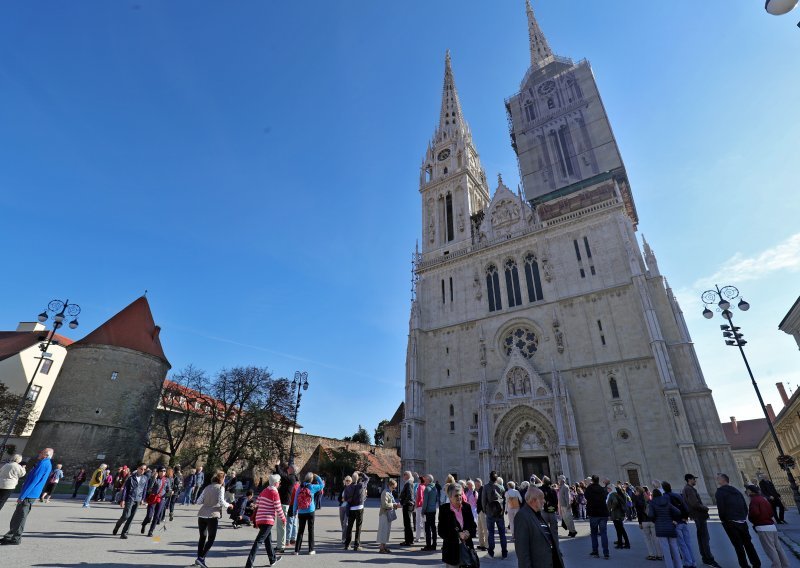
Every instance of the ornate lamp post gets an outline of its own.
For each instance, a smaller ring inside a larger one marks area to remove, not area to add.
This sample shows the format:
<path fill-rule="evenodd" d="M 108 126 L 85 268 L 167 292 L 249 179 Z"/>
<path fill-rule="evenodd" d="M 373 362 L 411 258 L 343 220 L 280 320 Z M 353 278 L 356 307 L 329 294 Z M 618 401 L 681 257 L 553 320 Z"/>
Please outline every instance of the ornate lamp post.
<path fill-rule="evenodd" d="M 705 306 L 703 316 L 707 319 L 713 318 L 713 313 L 709 306 L 716 304 L 723 318 L 727 320 L 729 324 L 720 325 L 726 345 L 738 347 L 765 417 L 778 453 L 778 464 L 786 473 L 796 506 L 800 509 L 800 493 L 794 477 L 791 471 L 796 465 L 793 457 L 785 454 L 777 435 L 746 356 L 743 347 L 747 342 L 743 338 L 740 327 L 734 325 L 731 301 L 739 299 L 737 306 L 741 311 L 748 311 L 751 305 L 741 297 L 739 291 L 736 287 L 728 285 L 721 288 L 715 284 L 715 289 L 702 292 L 701 299 Z"/>
<path fill-rule="evenodd" d="M 294 442 L 295 432 L 300 404 L 302 393 L 302 391 L 307 390 L 309 386 L 308 378 L 308 373 L 304 371 L 302 372 L 296 371 L 293 379 L 291 383 L 293 394 L 295 389 L 297 390 L 297 397 L 292 428 L 288 466 L 294 466 Z"/>
<path fill-rule="evenodd" d="M 53 318 L 53 325 L 45 343 L 39 345 L 43 354 L 47 351 L 53 340 L 56 331 L 66 323 L 71 329 L 75 329 L 79 326 L 77 318 L 81 311 L 80 305 L 74 304 L 70 304 L 68 300 L 64 302 L 57 300 L 52 300 L 44 311 L 38 315 L 38 321 L 43 323 L 51 317 Z M 0 447 L 0 456 L 4 453 L 9 439 L 13 433 L 21 412 L 27 400 L 35 378 L 41 366 L 44 356 L 38 358 L 39 360 L 23 395 L 21 398 L 7 432 Z"/>

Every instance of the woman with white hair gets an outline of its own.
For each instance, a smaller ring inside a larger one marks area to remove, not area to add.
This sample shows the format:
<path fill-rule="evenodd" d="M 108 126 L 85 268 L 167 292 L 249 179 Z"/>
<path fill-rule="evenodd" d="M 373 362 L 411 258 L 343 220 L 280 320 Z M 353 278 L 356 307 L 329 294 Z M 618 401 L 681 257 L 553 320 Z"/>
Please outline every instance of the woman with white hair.
<path fill-rule="evenodd" d="M 352 482 L 352 477 L 348 475 L 344 477 L 344 488 L 339 494 L 338 499 L 340 504 L 339 509 L 339 518 L 342 531 L 341 542 L 344 543 L 346 539 L 347 527 L 348 521 L 349 505 L 344 498 L 344 491 Z"/>
<path fill-rule="evenodd" d="M 26 470 L 24 466 L 20 465 L 23 456 L 19 454 L 13 454 L 11 461 L 0 468 L 0 510 L 4 505 L 16 487 L 20 479 L 26 475 Z"/>
<path fill-rule="evenodd" d="M 380 505 L 378 519 L 379 517 L 377 536 L 377 541 L 379 545 L 379 553 L 387 553 L 391 552 L 387 545 L 390 535 L 391 525 L 396 516 L 396 510 L 400 505 L 394 501 L 393 492 L 397 486 L 397 482 L 393 479 L 389 479 L 387 486 L 384 490 L 381 495 Z"/>
<path fill-rule="evenodd" d="M 256 503 L 255 524 L 259 531 L 250 551 L 246 564 L 246 568 L 253 568 L 258 549 L 263 543 L 271 566 L 276 563 L 278 558 L 272 546 L 271 531 L 277 519 L 281 519 L 285 524 L 286 518 L 281 503 L 278 488 L 282 477 L 277 474 L 273 474 L 268 477 L 268 485 L 260 494 Z"/>

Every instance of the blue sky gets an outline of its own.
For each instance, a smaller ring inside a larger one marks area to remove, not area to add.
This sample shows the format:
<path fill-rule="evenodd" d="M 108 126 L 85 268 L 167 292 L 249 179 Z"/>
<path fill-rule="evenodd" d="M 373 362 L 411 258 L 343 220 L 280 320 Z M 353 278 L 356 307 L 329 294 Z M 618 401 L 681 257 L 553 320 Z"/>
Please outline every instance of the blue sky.
<path fill-rule="evenodd" d="M 70 298 L 83 306 L 79 338 L 147 290 L 167 353 L 176 369 L 191 363 L 210 371 L 237 365 L 264 365 L 283 377 L 307 369 L 311 385 L 301 409 L 300 421 L 311 433 L 342 436 L 391 416 L 403 396 L 411 253 L 420 231 L 419 164 L 438 117 L 445 49 L 450 48 L 461 101 L 489 179 L 501 171 L 508 186 L 517 185 L 517 164 L 509 144 L 503 99 L 515 93 L 529 63 L 524 1 L 480 2 L 228 2 L 132 0 L 128 2 L 6 2 L 0 5 L 0 222 L 6 243 L 0 328 L 12 329 L 18 321 L 32 319 L 52 297 Z M 781 380 L 800 385 L 800 356 L 791 338 L 776 327 L 800 292 L 800 219 L 797 92 L 798 16 L 769 17 L 760 1 L 675 2 L 538 0 L 533 7 L 556 54 L 591 60 L 627 168 L 645 234 L 683 305 L 708 383 L 714 389 L 721 417 L 756 418 L 759 411 L 738 355 L 722 344 L 717 321 L 702 320 L 699 293 L 716 283 L 738 285 L 753 308 L 741 317 L 752 365 L 768 400 L 779 406 L 773 383 Z"/>

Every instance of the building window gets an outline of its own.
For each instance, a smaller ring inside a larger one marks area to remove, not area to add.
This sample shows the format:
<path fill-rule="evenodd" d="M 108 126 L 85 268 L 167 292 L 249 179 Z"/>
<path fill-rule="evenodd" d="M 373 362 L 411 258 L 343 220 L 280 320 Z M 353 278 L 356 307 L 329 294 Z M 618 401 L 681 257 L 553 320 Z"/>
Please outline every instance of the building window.
<path fill-rule="evenodd" d="M 505 349 L 506 355 L 510 356 L 516 348 L 520 353 L 527 358 L 532 358 L 538 347 L 538 339 L 535 333 L 530 329 L 526 327 L 518 327 L 510 329 L 505 336 L 501 345 Z"/>
<path fill-rule="evenodd" d="M 576 254 L 577 260 L 580 261 L 582 260 L 579 246 L 578 242 L 575 238 L 573 241 L 574 247 Z"/>
<path fill-rule="evenodd" d="M 33 385 L 29 391 L 28 394 L 28 399 L 33 402 L 36 402 L 42 390 L 42 387 L 37 385 Z"/>
<path fill-rule="evenodd" d="M 452 303 L 454 298 L 453 285 L 453 278 L 451 277 L 450 276 L 449 281 L 450 296 L 450 300 Z"/>
<path fill-rule="evenodd" d="M 118 379 L 118 372 L 115 371 L 111 373 L 110 380 L 115 381 Z"/>
<path fill-rule="evenodd" d="M 588 238 L 584 236 L 583 239 L 585 250 L 586 250 L 587 258 L 590 259 L 592 258 L 592 254 L 589 246 L 588 239 Z"/>
<path fill-rule="evenodd" d="M 487 292 L 489 303 L 489 310 L 490 312 L 502 309 L 502 305 L 499 282 L 499 274 L 496 266 L 492 264 L 487 268 L 486 273 Z"/>
<path fill-rule="evenodd" d="M 554 99 L 552 98 L 548 98 L 547 103 L 548 109 L 554 109 L 555 107 Z"/>
<path fill-rule="evenodd" d="M 515 261 L 509 258 L 505 265 L 505 277 L 509 307 L 513 307 L 517 305 L 521 305 L 521 295 L 520 288 L 517 265 Z"/>
<path fill-rule="evenodd" d="M 560 152 L 564 160 L 564 167 L 569 176 L 574 176 L 575 174 L 571 158 L 571 154 L 568 141 L 571 142 L 568 130 L 566 126 L 562 126 L 558 132 L 558 136 L 560 147 Z"/>
<path fill-rule="evenodd" d="M 478 425 L 479 421 L 479 415 L 478 413 L 474 413 L 473 416 L 473 423 L 476 427 Z"/>
<path fill-rule="evenodd" d="M 448 369 L 447 368 L 446 373 L 447 377 L 451 376 L 450 375 L 450 370 Z"/>
<path fill-rule="evenodd" d="M 407 438 L 410 439 L 412 438 L 412 428 L 410 424 L 409 424 L 407 428 Z"/>
<path fill-rule="evenodd" d="M 525 273 L 527 286 L 528 290 L 529 302 L 533 302 L 543 300 L 543 296 L 539 269 L 537 259 L 532 255 L 527 255 L 525 259 Z"/>
<path fill-rule="evenodd" d="M 591 265 L 590 267 L 590 271 L 591 275 L 596 275 L 596 271 L 594 265 Z"/>
<path fill-rule="evenodd" d="M 448 242 L 454 240 L 454 226 L 453 213 L 452 196 L 449 192 L 445 198 L 446 229 L 447 233 L 446 237 Z M 447 173 L 446 168 L 445 169 L 445 173 Z"/>
<path fill-rule="evenodd" d="M 581 278 L 585 278 L 585 270 L 582 268 L 579 269 L 579 270 Z"/>
<path fill-rule="evenodd" d="M 531 121 L 535 119 L 535 114 L 533 104 L 531 100 L 527 100 L 524 106 L 525 115 L 527 120 Z"/>
<path fill-rule="evenodd" d="M 53 363 L 52 359 L 43 358 L 41 364 L 40 370 L 39 372 L 46 375 L 50 373 L 49 372 L 51 368 Z"/>
<path fill-rule="evenodd" d="M 427 183 L 431 181 L 433 177 L 432 172 L 432 168 L 429 164 L 425 169 L 425 182 Z"/>
<path fill-rule="evenodd" d="M 454 405 L 450 404 L 449 407 L 449 415 L 450 417 L 454 417 Z"/>
<path fill-rule="evenodd" d="M 628 469 L 627 471 L 628 479 L 630 484 L 635 487 L 640 485 L 640 478 L 639 473 L 637 469 Z"/>
<path fill-rule="evenodd" d="M 606 345 L 606 342 L 603 331 L 602 324 L 601 320 L 597 320 L 597 323 L 600 334 L 600 337 L 602 345 Z"/>
<path fill-rule="evenodd" d="M 609 380 L 609 384 L 611 392 L 612 398 L 618 399 L 620 396 L 617 380 L 613 377 L 612 376 Z"/>
<path fill-rule="evenodd" d="M 475 451 L 476 449 L 476 444 L 475 440 L 470 440 L 470 451 Z"/>
<path fill-rule="evenodd" d="M 450 431 L 453 432 L 455 431 L 455 423 L 454 421 L 450 421 Z"/>
<path fill-rule="evenodd" d="M 444 305 L 445 301 L 445 282 L 443 278 L 441 281 L 441 292 L 442 302 Z"/>

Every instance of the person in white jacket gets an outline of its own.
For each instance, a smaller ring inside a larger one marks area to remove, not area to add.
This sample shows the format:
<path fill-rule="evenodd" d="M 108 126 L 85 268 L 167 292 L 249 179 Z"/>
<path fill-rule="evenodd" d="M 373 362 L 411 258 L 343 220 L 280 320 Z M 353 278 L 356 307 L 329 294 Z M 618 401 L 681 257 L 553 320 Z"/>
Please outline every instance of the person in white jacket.
<path fill-rule="evenodd" d="M 23 457 L 19 454 L 13 454 L 11 461 L 0 468 L 0 509 L 1 509 L 17 486 L 20 478 L 26 476 L 26 470 L 25 466 L 19 465 Z"/>

